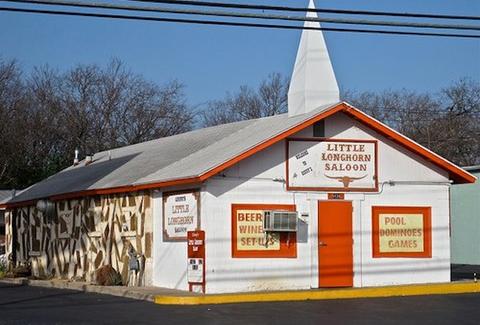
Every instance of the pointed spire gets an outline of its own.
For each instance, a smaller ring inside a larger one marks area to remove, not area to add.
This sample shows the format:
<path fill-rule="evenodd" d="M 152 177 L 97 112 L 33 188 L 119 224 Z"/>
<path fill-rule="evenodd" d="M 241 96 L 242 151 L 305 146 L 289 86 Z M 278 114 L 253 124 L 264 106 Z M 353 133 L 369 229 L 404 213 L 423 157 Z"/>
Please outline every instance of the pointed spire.
<path fill-rule="evenodd" d="M 291 116 L 306 113 L 326 104 L 333 104 L 339 102 L 339 89 L 322 32 L 313 30 L 303 30 L 291 79 L 288 95 L 288 114 Z M 304 27 L 311 27 L 320 28 L 320 23 L 316 22 L 306 21 Z M 312 18 L 318 18 L 317 13 L 313 12 L 308 12 L 306 16 Z M 310 0 L 308 8 L 314 9 L 315 7 L 313 0 Z"/>

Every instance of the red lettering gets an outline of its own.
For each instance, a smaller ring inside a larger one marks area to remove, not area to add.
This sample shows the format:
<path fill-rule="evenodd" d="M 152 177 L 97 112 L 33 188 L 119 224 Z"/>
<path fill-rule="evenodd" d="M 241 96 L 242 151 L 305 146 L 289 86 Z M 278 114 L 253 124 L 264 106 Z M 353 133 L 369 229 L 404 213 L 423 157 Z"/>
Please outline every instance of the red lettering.
<path fill-rule="evenodd" d="M 395 225 L 407 225 L 407 224 L 403 217 L 386 217 L 385 220 L 385 224 L 388 225 L 388 224 Z"/>

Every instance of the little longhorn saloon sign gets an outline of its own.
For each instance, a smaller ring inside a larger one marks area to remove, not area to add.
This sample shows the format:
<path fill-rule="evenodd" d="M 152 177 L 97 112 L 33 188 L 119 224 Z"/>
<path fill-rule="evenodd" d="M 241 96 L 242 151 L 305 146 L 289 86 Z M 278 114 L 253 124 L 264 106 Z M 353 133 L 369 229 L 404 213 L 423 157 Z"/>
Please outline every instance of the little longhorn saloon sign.
<path fill-rule="evenodd" d="M 325 140 L 309 139 L 288 139 L 287 144 L 287 185 L 289 190 L 352 191 L 378 191 L 377 172 L 377 142 L 373 140 L 351 140 L 329 139 Z"/>
<path fill-rule="evenodd" d="M 163 237 L 164 241 L 182 241 L 187 239 L 187 232 L 190 231 L 197 230 L 200 225 L 200 204 L 199 200 L 200 192 L 197 190 L 192 190 L 188 191 L 184 191 L 164 193 L 163 198 L 163 226 L 164 232 Z"/>

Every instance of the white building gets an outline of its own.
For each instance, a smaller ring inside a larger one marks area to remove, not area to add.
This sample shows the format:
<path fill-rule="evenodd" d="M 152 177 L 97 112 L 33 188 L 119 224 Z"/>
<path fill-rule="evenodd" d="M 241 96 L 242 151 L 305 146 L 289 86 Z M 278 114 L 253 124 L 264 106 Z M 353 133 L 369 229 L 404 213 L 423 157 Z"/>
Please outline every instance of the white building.
<path fill-rule="evenodd" d="M 451 183 L 473 183 L 474 176 L 339 99 L 338 88 L 322 33 L 306 29 L 302 34 L 290 88 L 287 114 L 217 126 L 95 154 L 92 163 L 73 166 L 33 186 L 6 204 L 10 222 L 7 228 L 7 246 L 16 263 L 30 261 L 36 274 L 92 279 L 95 270 L 102 265 L 111 264 L 126 278 L 128 267 L 126 252 L 131 245 L 146 260 L 140 276 L 140 284 L 187 290 L 199 290 L 203 286 L 206 293 L 334 287 L 358 287 L 450 281 L 450 235 L 449 191 Z M 264 212 L 272 210 L 297 225 L 288 231 L 279 231 L 279 224 L 266 232 L 264 228 Z M 55 204 L 55 214 L 52 218 L 35 207 L 37 200 L 50 201 Z M 187 230 L 203 230 L 205 242 L 187 241 Z M 188 260 L 187 251 L 188 243 L 192 244 L 189 255 L 198 259 Z M 203 284 L 189 286 L 189 281 Z M 281 212 L 298 212 L 295 216 Z"/>

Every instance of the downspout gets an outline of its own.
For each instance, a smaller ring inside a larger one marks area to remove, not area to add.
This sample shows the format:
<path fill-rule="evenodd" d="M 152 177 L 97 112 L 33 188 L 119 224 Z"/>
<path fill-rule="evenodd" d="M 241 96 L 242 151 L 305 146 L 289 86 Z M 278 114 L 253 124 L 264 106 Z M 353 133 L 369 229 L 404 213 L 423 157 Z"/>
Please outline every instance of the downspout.
<path fill-rule="evenodd" d="M 11 262 L 12 268 L 16 266 L 17 260 L 17 243 L 18 237 L 16 224 L 17 216 L 17 209 L 13 209 L 11 213 L 10 224 L 12 237 L 11 240 Z"/>
<path fill-rule="evenodd" d="M 114 237 L 113 235 L 114 231 L 113 226 L 114 228 L 114 221 L 116 210 L 117 204 L 117 200 L 113 199 L 113 209 L 110 217 L 108 223 L 109 227 L 109 231 L 107 243 L 106 255 L 106 259 L 107 265 L 111 265 L 113 268 L 112 261 L 112 250 Z"/>

